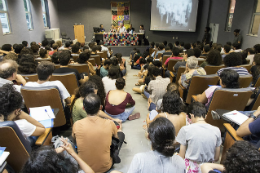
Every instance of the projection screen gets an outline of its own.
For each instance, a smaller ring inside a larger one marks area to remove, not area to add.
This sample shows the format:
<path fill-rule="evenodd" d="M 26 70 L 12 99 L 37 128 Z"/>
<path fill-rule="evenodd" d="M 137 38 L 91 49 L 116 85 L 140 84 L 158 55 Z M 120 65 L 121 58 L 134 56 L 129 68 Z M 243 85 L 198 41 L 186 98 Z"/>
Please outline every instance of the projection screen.
<path fill-rule="evenodd" d="M 196 30 L 197 16 L 198 6 L 199 0 L 150 0 L 152 1 L 151 12 L 151 19 L 150 30 L 159 31 L 178 31 L 191 32 L 195 32 Z"/>

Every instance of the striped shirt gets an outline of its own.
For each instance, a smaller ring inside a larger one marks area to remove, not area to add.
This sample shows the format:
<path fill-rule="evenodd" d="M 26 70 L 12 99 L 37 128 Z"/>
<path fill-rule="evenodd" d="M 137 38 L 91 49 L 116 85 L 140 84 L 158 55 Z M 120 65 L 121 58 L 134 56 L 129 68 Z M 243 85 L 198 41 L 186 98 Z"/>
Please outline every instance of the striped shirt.
<path fill-rule="evenodd" d="M 156 79 L 157 80 L 151 80 L 148 86 L 148 91 L 151 91 L 150 100 L 151 98 L 152 102 L 156 104 L 158 100 L 163 98 L 163 96 L 166 92 L 167 87 L 170 82 L 170 78 L 162 78 L 161 76 L 157 76 Z"/>
<path fill-rule="evenodd" d="M 250 74 L 246 68 L 242 67 L 226 67 L 224 68 L 222 68 L 219 70 L 218 71 L 217 73 L 219 77 L 221 73 L 221 72 L 226 69 L 230 69 L 235 71 L 240 75 L 250 75 Z"/>

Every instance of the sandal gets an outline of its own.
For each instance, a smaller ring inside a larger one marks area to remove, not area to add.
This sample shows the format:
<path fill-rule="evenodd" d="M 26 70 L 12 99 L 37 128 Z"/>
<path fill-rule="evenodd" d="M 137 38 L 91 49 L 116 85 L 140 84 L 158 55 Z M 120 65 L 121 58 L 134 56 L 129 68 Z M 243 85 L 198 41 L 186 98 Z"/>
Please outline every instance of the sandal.
<path fill-rule="evenodd" d="M 134 115 L 130 115 L 129 117 L 129 121 L 137 119 L 141 118 L 140 117 L 140 113 L 135 113 Z"/>

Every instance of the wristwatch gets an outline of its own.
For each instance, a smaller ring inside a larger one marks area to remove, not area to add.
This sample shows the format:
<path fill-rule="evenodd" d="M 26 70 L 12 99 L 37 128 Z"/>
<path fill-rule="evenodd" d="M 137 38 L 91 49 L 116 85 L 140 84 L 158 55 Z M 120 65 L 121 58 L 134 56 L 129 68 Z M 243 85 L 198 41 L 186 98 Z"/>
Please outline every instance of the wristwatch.
<path fill-rule="evenodd" d="M 249 118 L 253 118 L 255 120 L 258 118 L 252 114 L 254 113 L 250 114 Z"/>

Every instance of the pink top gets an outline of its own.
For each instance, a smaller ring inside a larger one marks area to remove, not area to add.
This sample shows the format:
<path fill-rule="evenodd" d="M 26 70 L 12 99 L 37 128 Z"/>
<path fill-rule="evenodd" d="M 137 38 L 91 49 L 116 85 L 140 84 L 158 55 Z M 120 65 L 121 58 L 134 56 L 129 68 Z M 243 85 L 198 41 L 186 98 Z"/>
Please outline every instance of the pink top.
<path fill-rule="evenodd" d="M 208 106 L 212 96 L 214 92 L 217 88 L 220 88 L 220 86 L 212 86 L 210 87 L 206 90 L 205 91 L 206 96 L 208 100 L 206 104 L 204 105 L 207 106 Z"/>
<path fill-rule="evenodd" d="M 114 105 L 109 103 L 108 99 L 109 93 L 111 91 L 109 91 L 106 97 L 105 102 L 105 108 L 106 112 L 112 115 L 118 115 L 124 112 L 127 104 L 135 105 L 135 102 L 129 93 L 127 93 L 127 95 L 124 101 L 118 105 Z"/>
<path fill-rule="evenodd" d="M 184 58 L 180 57 L 172 57 L 168 58 L 165 62 L 164 65 L 167 66 L 170 59 L 182 60 Z"/>

